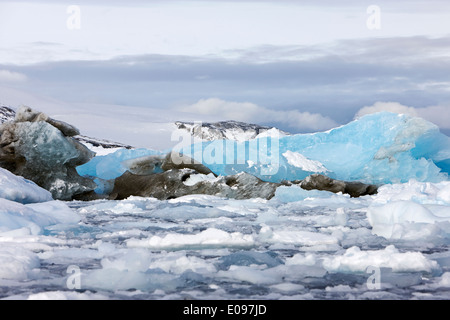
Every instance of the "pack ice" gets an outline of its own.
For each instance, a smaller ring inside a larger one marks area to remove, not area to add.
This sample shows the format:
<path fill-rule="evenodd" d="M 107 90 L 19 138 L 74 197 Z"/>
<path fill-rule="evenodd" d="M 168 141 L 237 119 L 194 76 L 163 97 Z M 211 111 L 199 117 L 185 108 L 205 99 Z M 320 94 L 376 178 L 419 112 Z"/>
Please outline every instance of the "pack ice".
<path fill-rule="evenodd" d="M 164 200 L 132 196 L 123 200 L 53 201 L 49 193 L 27 180 L 0 169 L 0 298 L 11 299 L 336 299 L 448 299 L 450 295 L 450 222 L 449 141 L 434 125 L 421 119 L 396 114 L 382 113 L 368 116 L 327 132 L 237 142 L 224 140 L 206 142 L 183 149 L 188 155 L 201 156 L 201 161 L 218 175 L 236 174 L 240 170 L 268 179 L 267 173 L 273 169 L 275 181 L 300 179 L 317 172 L 342 180 L 358 180 L 381 184 L 377 194 L 353 198 L 346 194 L 304 189 L 297 184 L 279 186 L 271 200 L 256 198 L 239 200 L 216 196 L 199 194 Z M 79 169 L 83 174 L 107 181 L 121 175 L 135 163 L 132 159 L 165 155 L 157 151 L 140 149 L 124 150 L 96 157 Z M 74 290 L 69 281 L 73 275 L 67 272 L 72 265 L 79 268 L 80 290 Z M 193 185 L 217 178 L 199 173 L 188 178 L 184 184 Z M 373 288 L 369 271 L 378 271 L 380 287 Z M 210 163 L 219 157 L 219 150 L 224 150 L 222 163 Z M 231 145 L 245 153 L 232 152 L 226 145 Z M 261 151 L 265 151 L 260 158 L 253 156 Z M 271 163 L 272 150 L 277 157 Z"/>
<path fill-rule="evenodd" d="M 37 241 L 33 241 L 33 237 L 43 234 L 45 228 L 52 225 L 71 225 L 80 221 L 78 214 L 68 207 L 64 202 L 58 201 L 54 201 L 50 192 L 40 187 L 33 182 L 15 175 L 0 167 L 0 279 L 19 280 L 24 280 L 29 278 L 34 273 L 39 271 L 40 263 L 38 256 L 35 252 L 38 248 L 42 248 L 42 244 Z M 27 239 L 24 244 L 16 242 L 18 238 Z"/>

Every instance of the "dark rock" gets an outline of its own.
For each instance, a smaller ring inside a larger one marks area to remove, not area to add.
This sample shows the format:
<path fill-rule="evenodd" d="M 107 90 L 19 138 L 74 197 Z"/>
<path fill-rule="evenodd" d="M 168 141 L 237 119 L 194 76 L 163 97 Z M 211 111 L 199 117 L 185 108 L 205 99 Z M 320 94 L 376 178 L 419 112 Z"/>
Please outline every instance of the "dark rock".
<path fill-rule="evenodd" d="M 201 163 L 196 161 L 188 156 L 181 154 L 177 152 L 169 152 L 166 156 L 161 166 L 162 170 L 166 171 L 174 169 L 192 169 L 198 172 L 206 175 L 212 173 L 215 175 L 211 170 Z"/>
<path fill-rule="evenodd" d="M 127 198 L 130 196 L 153 197 L 162 200 L 172 199 L 187 195 L 196 194 L 204 194 L 237 199 L 263 198 L 269 199 L 274 196 L 276 189 L 279 185 L 274 183 L 264 182 L 256 177 L 246 173 L 241 173 L 236 175 L 216 178 L 214 181 L 201 181 L 191 185 L 186 183 L 190 176 L 199 173 L 191 169 L 173 169 L 161 173 L 146 175 L 137 175 L 133 174 L 128 171 L 116 179 L 110 198 L 119 200 Z"/>
<path fill-rule="evenodd" d="M 350 182 L 335 180 L 329 177 L 319 174 L 313 174 L 304 179 L 300 184 L 300 187 L 306 190 L 322 190 L 329 191 L 335 193 L 341 192 L 347 194 L 348 194 L 352 197 L 357 197 L 367 195 L 371 195 L 376 194 L 378 188 L 376 185 L 366 184 L 359 182 Z"/>
<path fill-rule="evenodd" d="M 378 190 L 378 186 L 370 184 L 366 184 L 359 182 L 346 182 L 346 188 L 344 192 L 348 194 L 352 197 L 357 197 L 367 195 L 372 195 L 377 194 Z"/>

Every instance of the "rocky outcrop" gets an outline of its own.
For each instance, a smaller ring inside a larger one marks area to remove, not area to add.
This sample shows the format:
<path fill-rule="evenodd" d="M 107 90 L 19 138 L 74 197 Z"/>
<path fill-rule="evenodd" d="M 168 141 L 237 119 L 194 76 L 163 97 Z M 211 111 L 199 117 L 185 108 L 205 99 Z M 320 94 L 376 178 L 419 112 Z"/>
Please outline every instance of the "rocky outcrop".
<path fill-rule="evenodd" d="M 172 169 L 161 173 L 146 175 L 137 175 L 133 174 L 128 171 L 115 180 L 114 188 L 109 199 L 124 199 L 130 196 L 153 197 L 161 200 L 165 200 L 193 194 L 204 194 L 237 199 L 263 198 L 268 199 L 273 197 L 278 184 L 262 181 L 256 177 L 247 173 L 242 173 L 231 176 L 226 176 L 190 183 L 189 179 L 193 176 L 198 175 L 197 171 L 190 169 Z"/>
<path fill-rule="evenodd" d="M 193 194 L 204 194 L 236 199 L 243 199 L 258 198 L 271 199 L 280 185 L 286 185 L 299 184 L 304 190 L 323 190 L 336 193 L 341 192 L 356 197 L 375 194 L 378 186 L 355 182 L 350 182 L 335 180 L 321 174 L 314 174 L 301 181 L 277 183 L 266 182 L 250 174 L 243 172 L 235 175 L 223 176 L 218 177 L 202 164 L 190 162 L 190 158 L 185 157 L 179 164 L 175 164 L 170 153 L 164 158 L 157 156 L 149 156 L 130 160 L 127 164 L 129 170 L 113 181 L 113 188 L 109 195 L 110 199 L 122 200 L 130 196 L 153 197 L 161 200 L 165 200 Z"/>
<path fill-rule="evenodd" d="M 24 122 L 46 122 L 54 127 L 59 130 L 60 130 L 63 135 L 68 137 L 72 137 L 80 134 L 79 130 L 75 127 L 65 122 L 53 119 L 41 112 L 35 111 L 29 107 L 24 106 L 20 108 L 15 117 L 15 123 Z"/>
<path fill-rule="evenodd" d="M 180 129 L 188 131 L 192 137 L 199 139 L 208 141 L 225 139 L 241 141 L 252 139 L 263 133 L 270 131 L 276 132 L 281 136 L 287 135 L 289 134 L 273 127 L 263 126 L 236 121 L 230 120 L 226 121 L 223 121 L 211 123 L 212 122 L 203 122 L 199 123 L 193 122 L 186 122 L 178 121 L 174 124 Z"/>
<path fill-rule="evenodd" d="M 44 113 L 35 111 L 27 107 L 20 108 L 16 115 L 13 109 L 2 106 L 1 112 L 3 124 L 0 125 L 0 166 L 28 179 L 51 192 L 54 199 L 65 200 L 81 199 L 86 200 L 108 197 L 112 199 L 124 199 L 130 196 L 152 197 L 162 200 L 170 199 L 192 194 L 204 194 L 237 199 L 263 198 L 268 199 L 273 197 L 279 185 L 297 183 L 305 190 L 322 190 L 346 193 L 353 197 L 375 194 L 378 186 L 360 183 L 335 180 L 321 174 L 314 174 L 301 181 L 278 183 L 265 182 L 254 176 L 245 172 L 234 175 L 217 177 L 209 168 L 184 155 L 174 154 L 147 156 L 125 161 L 123 165 L 129 170 L 116 179 L 104 181 L 103 195 L 98 195 L 93 192 L 99 186 L 89 177 L 81 177 L 75 168 L 89 161 L 95 154 L 77 140 L 81 138 L 84 143 L 90 143 L 88 138 L 80 135 L 79 130 L 70 124 L 50 118 Z M 226 130 L 236 130 L 236 123 L 210 124 L 209 132 L 225 134 Z M 108 147 L 128 148 L 126 146 L 107 142 Z M 257 134 L 263 128 L 253 128 Z"/>
<path fill-rule="evenodd" d="M 51 192 L 54 199 L 65 200 L 71 200 L 77 196 L 93 191 L 97 185 L 90 179 L 79 176 L 74 168 L 89 161 L 95 154 L 72 137 L 80 133 L 78 129 L 67 123 L 53 119 L 42 113 L 35 111 L 28 107 L 23 107 L 18 110 L 14 121 L 9 121 L 0 125 L 0 166 L 17 175 L 22 176 L 34 182 L 45 189 Z"/>
<path fill-rule="evenodd" d="M 99 198 L 122 199 L 132 196 L 152 197 L 163 200 L 194 194 L 204 194 L 237 199 L 263 198 L 268 199 L 273 197 L 278 186 L 282 184 L 288 185 L 295 183 L 307 190 L 322 190 L 346 193 L 353 197 L 375 194 L 378 190 L 375 185 L 335 180 L 321 174 L 314 174 L 301 181 L 278 183 L 265 182 L 250 174 L 244 173 L 228 176 L 217 176 L 206 166 L 184 155 L 169 153 L 165 156 L 161 155 L 147 156 L 125 161 L 123 165 L 129 170 L 114 180 L 104 180 L 101 196 L 93 191 L 98 188 L 92 177 L 81 177 L 75 168 L 89 161 L 95 155 L 84 144 L 89 144 L 106 148 L 132 148 L 132 147 L 107 141 L 81 136 L 79 130 L 70 124 L 51 118 L 45 114 L 26 107 L 20 108 L 17 113 L 9 107 L 0 105 L 0 139 L 0 166 L 28 179 L 51 192 L 54 199 L 67 200 L 91 200 Z M 177 123 L 179 128 L 189 130 L 193 135 L 206 139 L 238 139 L 263 133 L 271 128 L 229 121 L 217 123 L 208 123 L 198 128 L 192 123 Z"/>
<path fill-rule="evenodd" d="M 11 108 L 7 106 L 3 105 L 0 104 L 0 124 L 1 124 L 8 121 L 13 121 L 15 117 L 15 111 Z"/>
<path fill-rule="evenodd" d="M 359 182 L 350 182 L 335 180 L 329 177 L 319 174 L 314 174 L 309 176 L 299 183 L 301 188 L 308 190 L 320 190 L 329 191 L 335 193 L 341 192 L 347 194 L 348 194 L 352 197 L 357 197 L 367 195 L 372 195 L 377 193 L 378 186 L 370 184 L 366 184 Z"/>

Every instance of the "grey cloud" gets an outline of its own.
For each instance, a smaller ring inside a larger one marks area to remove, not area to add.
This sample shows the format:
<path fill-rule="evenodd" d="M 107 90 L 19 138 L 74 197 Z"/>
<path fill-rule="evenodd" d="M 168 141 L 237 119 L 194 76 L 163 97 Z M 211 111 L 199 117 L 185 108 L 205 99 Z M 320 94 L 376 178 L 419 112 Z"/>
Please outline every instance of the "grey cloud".
<path fill-rule="evenodd" d="M 230 5 L 246 3 L 256 5 L 272 3 L 278 5 L 312 7 L 318 8 L 325 11 L 339 9 L 360 10 L 365 13 L 366 8 L 371 5 L 376 5 L 380 7 L 383 12 L 393 12 L 402 14 L 431 13 L 437 13 L 448 12 L 450 9 L 450 2 L 443 0 L 398 0 L 394 1 L 390 0 L 379 0 L 375 1 L 371 0 L 319 0 L 321 1 L 313 0 L 196 0 L 192 1 L 186 0 L 182 1 L 176 0 L 110 0 L 106 1 L 100 0 L 79 0 L 74 4 L 82 6 L 96 5 L 106 7 L 144 7 L 158 5 L 164 5 L 168 3 L 173 3 L 177 5 L 191 5 L 196 2 L 219 3 L 229 3 Z M 25 0 L 19 0 L 15 2 L 34 3 L 49 3 L 73 5 L 73 0 L 39 0 L 35 1 Z"/>
<path fill-rule="evenodd" d="M 324 46 L 264 46 L 245 51 L 234 51 L 231 59 L 215 56 L 196 57 L 155 55 L 125 56 L 105 61 L 67 61 L 43 63 L 25 66 L 0 66 L 0 68 L 27 75 L 28 81 L 22 86 L 74 101 L 90 101 L 167 108 L 181 103 L 192 104 L 202 99 L 217 98 L 228 101 L 251 102 L 272 110 L 295 110 L 322 114 L 342 123 L 349 121 L 362 106 L 371 105 L 377 101 L 394 101 L 413 107 L 423 107 L 442 104 L 450 101 L 449 79 L 450 69 L 449 55 L 450 49 L 450 37 L 435 38 L 421 37 L 347 40 Z"/>

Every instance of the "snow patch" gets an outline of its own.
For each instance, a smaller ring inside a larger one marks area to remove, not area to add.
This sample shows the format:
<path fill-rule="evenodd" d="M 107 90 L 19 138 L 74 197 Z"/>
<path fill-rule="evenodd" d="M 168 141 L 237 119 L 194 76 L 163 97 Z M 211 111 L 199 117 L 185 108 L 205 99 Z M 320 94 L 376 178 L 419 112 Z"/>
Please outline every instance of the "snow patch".
<path fill-rule="evenodd" d="M 35 183 L 22 177 L 15 175 L 7 170 L 0 168 L 0 198 L 22 203 L 23 204 L 39 202 L 52 201 L 53 199 L 51 193 L 35 184 Z"/>
<path fill-rule="evenodd" d="M 428 260 L 421 252 L 401 252 L 393 245 L 389 245 L 385 249 L 379 250 L 362 250 L 358 247 L 354 246 L 346 250 L 344 254 L 331 258 L 327 257 L 323 259 L 323 267 L 330 272 L 366 272 L 368 267 L 389 268 L 394 272 L 416 272 L 420 271 L 431 272 L 439 267 L 436 261 Z"/>
<path fill-rule="evenodd" d="M 148 239 L 141 240 L 131 239 L 127 241 L 127 246 L 130 247 L 166 250 L 180 250 L 192 248 L 207 248 L 246 247 L 252 247 L 255 241 L 253 235 L 245 235 L 239 232 L 235 232 L 229 233 L 225 231 L 214 228 L 209 228 L 197 234 L 182 234 L 170 233 L 162 237 L 158 236 L 154 236 Z"/>
<path fill-rule="evenodd" d="M 215 175 L 211 173 L 207 175 L 201 174 L 194 174 L 190 175 L 188 179 L 185 180 L 187 181 L 182 182 L 187 186 L 192 186 L 200 182 L 209 182 L 213 183 L 219 180 L 219 178 L 214 176 Z"/>
<path fill-rule="evenodd" d="M 19 280 L 24 280 L 28 279 L 33 269 L 40 267 L 40 263 L 37 254 L 29 250 L 14 246 L 5 246 L 0 247 L 0 279 Z"/>
<path fill-rule="evenodd" d="M 389 239 L 416 240 L 439 240 L 439 238 L 446 238 L 450 236 L 450 207 L 446 200 L 450 184 L 448 181 L 434 184 L 419 182 L 413 180 L 405 184 L 386 185 L 381 187 L 377 195 L 373 197 L 373 203 L 368 209 L 367 214 L 368 220 L 372 228 L 372 233 Z"/>
<path fill-rule="evenodd" d="M 301 169 L 305 171 L 320 173 L 328 171 L 324 165 L 320 162 L 316 160 L 310 160 L 300 153 L 289 150 L 282 154 L 285 157 L 289 164 L 293 166 Z"/>

